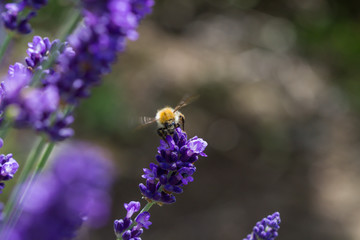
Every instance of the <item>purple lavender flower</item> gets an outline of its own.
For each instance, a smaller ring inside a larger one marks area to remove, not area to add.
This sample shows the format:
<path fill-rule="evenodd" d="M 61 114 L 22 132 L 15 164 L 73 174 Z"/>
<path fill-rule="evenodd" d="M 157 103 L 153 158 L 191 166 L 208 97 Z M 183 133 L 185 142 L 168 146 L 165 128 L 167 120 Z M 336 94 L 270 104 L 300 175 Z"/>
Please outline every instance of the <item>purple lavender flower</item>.
<path fill-rule="evenodd" d="M 35 88 L 36 89 L 29 89 L 23 93 L 22 99 L 23 101 L 21 111 L 16 120 L 19 122 L 21 121 L 25 121 L 38 128 L 43 124 L 43 120 L 49 116 L 56 111 L 59 105 L 59 95 L 56 87 L 52 86 L 50 86 L 43 88 L 39 89 Z"/>
<path fill-rule="evenodd" d="M 58 155 L 53 160 L 53 165 L 50 171 L 44 173 L 38 177 L 22 204 L 24 210 L 17 224 L 13 229 L 9 229 L 9 239 L 16 240 L 45 240 L 52 239 L 56 240 L 73 238 L 77 230 L 85 220 L 91 227 L 97 227 L 104 224 L 109 216 L 111 199 L 108 193 L 112 180 L 111 167 L 108 160 L 99 149 L 89 145 L 80 143 L 72 143 L 71 145 L 61 149 Z"/>
<path fill-rule="evenodd" d="M 5 182 L 4 184 L 3 181 L 7 181 L 13 178 L 19 167 L 19 165 L 15 159 L 14 159 L 12 154 L 6 154 L 8 155 L 1 154 L 0 157 L 0 193 L 5 186 Z"/>
<path fill-rule="evenodd" d="M 52 44 L 48 38 L 42 38 L 39 36 L 34 36 L 33 41 L 33 42 L 28 43 L 28 47 L 27 51 L 28 57 L 27 56 L 25 60 L 27 64 L 27 65 L 33 69 L 37 66 L 39 66 L 43 60 L 49 53 Z"/>
<path fill-rule="evenodd" d="M 24 0 L 24 1 L 26 4 L 28 6 L 35 9 L 38 9 L 46 5 L 48 1 L 49 0 Z"/>
<path fill-rule="evenodd" d="M 42 69 L 42 64 L 49 59 L 49 54 L 56 54 L 60 59 L 65 56 L 72 56 L 76 53 L 65 43 L 61 43 L 57 40 L 51 41 L 47 38 L 42 38 L 36 35 L 28 45 L 29 47 L 27 51 L 28 56 L 25 60 L 27 67 L 20 63 L 17 63 L 9 67 L 8 75 L 1 85 L 0 92 L 1 101 L 0 111 L 8 115 L 7 109 L 12 109 L 10 116 L 15 120 L 14 127 L 31 127 L 38 131 L 46 132 L 53 141 L 58 141 L 63 140 L 73 135 L 73 130 L 68 126 L 73 122 L 73 118 L 71 112 L 63 113 L 60 104 L 60 96 L 57 86 L 51 82 L 43 80 L 42 82 L 35 85 L 31 81 L 34 75 L 40 73 L 43 77 L 55 74 L 54 69 Z"/>
<path fill-rule="evenodd" d="M 53 141 L 61 141 L 73 136 L 74 134 L 74 130 L 69 126 L 74 122 L 74 118 L 71 112 L 66 114 L 60 112 L 58 113 L 57 113 L 53 122 L 50 122 L 46 121 L 41 123 L 45 123 L 44 124 L 37 126 L 37 130 L 42 131 L 47 133 Z"/>
<path fill-rule="evenodd" d="M 12 158 L 12 154 L 2 155 L 4 154 L 0 155 L 0 162 L 1 166 L 0 175 L 0 180 L 5 181 L 3 180 L 8 180 L 12 178 L 16 172 L 19 166 L 15 159 Z"/>
<path fill-rule="evenodd" d="M 6 105 L 10 104 L 18 99 L 19 96 L 22 89 L 26 87 L 30 82 L 31 78 L 31 73 L 23 64 L 19 63 L 15 63 L 14 65 L 10 65 L 8 72 L 8 76 L 7 77 L 2 84 L 3 92 L 3 97 L 2 106 L 6 106 Z"/>
<path fill-rule="evenodd" d="M 149 227 L 152 223 L 149 221 L 150 217 L 150 213 L 146 212 L 144 212 L 140 213 L 136 218 L 135 221 L 137 222 L 138 226 L 143 227 L 147 229 L 149 228 Z"/>
<path fill-rule="evenodd" d="M 31 26 L 29 20 L 36 15 L 36 11 L 47 4 L 47 0 L 23 0 L 16 3 L 9 3 L 4 6 L 6 10 L 1 14 L 1 18 L 4 22 L 4 26 L 10 30 L 16 31 L 22 34 L 27 34 L 32 31 Z M 30 12 L 25 16 L 21 16 L 21 12 L 26 9 L 30 9 Z"/>
<path fill-rule="evenodd" d="M 173 136 L 170 135 L 166 136 L 166 140 L 160 140 L 160 144 L 156 158 L 158 165 L 151 163 L 150 165 L 150 169 L 144 169 L 144 175 L 141 176 L 146 179 L 146 185 L 141 183 L 139 186 L 142 193 L 148 201 L 155 201 L 159 203 L 172 203 L 176 201 L 175 197 L 172 193 L 182 193 L 184 186 L 193 181 L 192 175 L 196 172 L 196 168 L 193 164 L 198 160 L 198 156 L 206 157 L 206 154 L 203 152 L 208 144 L 202 139 L 197 137 L 187 140 L 187 134 L 177 127 Z"/>
<path fill-rule="evenodd" d="M 69 126 L 73 121 L 72 113 L 68 111 L 61 111 L 60 100 L 70 106 L 76 105 L 81 99 L 89 96 L 91 88 L 99 83 L 103 74 L 108 73 L 111 69 L 111 65 L 116 59 L 116 53 L 124 50 L 126 38 L 133 40 L 137 38 L 136 30 L 141 19 L 150 12 L 154 2 L 153 0 L 107 0 L 101 1 L 83 0 L 84 14 L 86 24 L 79 28 L 77 32 L 69 37 L 70 48 L 56 40 L 52 42 L 47 38 L 35 36 L 27 51 L 28 56 L 25 60 L 27 67 L 19 63 L 14 65 L 9 71 L 9 77 L 0 86 L 0 97 L 1 102 L 0 109 L 1 117 L 7 113 L 6 108 L 12 106 L 16 127 L 31 127 L 39 131 L 46 132 L 54 142 L 73 136 L 73 131 Z M 5 23 L 13 23 L 16 28 L 19 21 L 16 16 L 25 8 L 38 9 L 46 4 L 47 0 L 22 0 L 21 2 L 7 5 L 8 11 L 2 14 L 9 20 Z M 48 69 L 41 69 L 50 53 L 57 56 L 56 67 Z M 12 75 L 22 73 L 22 81 L 12 81 Z M 41 76 L 41 85 L 33 80 L 33 76 Z M 59 49 L 59 51 L 52 52 L 52 49 Z"/>
<path fill-rule="evenodd" d="M 133 0 L 133 11 L 139 20 L 145 17 L 146 15 L 151 13 L 153 5 L 155 4 L 154 0 Z"/>
<path fill-rule="evenodd" d="M 67 102 L 71 104 L 77 104 L 80 99 L 90 96 L 90 89 L 94 86 L 99 84 L 102 75 L 108 73 L 111 68 L 111 64 L 116 60 L 118 52 L 122 52 L 125 47 L 126 37 L 134 41 L 137 37 L 136 29 L 140 21 L 146 14 L 151 12 L 152 0 L 135 1 L 131 0 L 106 0 L 102 1 L 86 0 L 82 0 L 86 24 L 69 37 L 69 44 L 73 47 L 76 54 L 71 56 L 63 57 L 59 60 L 59 65 L 57 73 L 49 77 L 47 81 L 55 83 L 58 88 L 62 98 Z"/>
<path fill-rule="evenodd" d="M 253 228 L 253 232 L 247 236 L 244 240 L 274 240 L 278 235 L 278 231 L 280 227 L 279 225 L 281 222 L 280 216 L 279 212 L 275 212 L 275 213 L 264 218 L 260 221 L 256 223 L 255 227 Z"/>
<path fill-rule="evenodd" d="M 6 4 L 5 7 L 6 11 L 1 14 L 1 17 L 4 23 L 5 27 L 11 30 L 16 30 L 18 27 L 18 15 L 24 8 L 25 7 L 23 3 L 8 3 L 10 4 Z"/>
<path fill-rule="evenodd" d="M 117 237 L 117 238 L 121 238 L 120 237 L 124 240 L 142 240 L 139 236 L 143 233 L 143 229 L 141 228 L 145 228 L 148 229 L 149 227 L 152 223 L 149 221 L 150 217 L 150 213 L 146 212 L 143 212 L 138 215 L 135 219 L 135 224 L 134 226 L 130 228 L 130 227 L 133 222 L 131 219 L 132 215 L 140 210 L 140 203 L 135 201 L 132 201 L 128 204 L 124 203 L 124 206 L 127 211 L 126 217 L 123 219 L 119 219 L 114 221 L 114 230 Z"/>
<path fill-rule="evenodd" d="M 138 202 L 132 201 L 128 204 L 125 203 L 124 206 L 127 211 L 126 219 L 127 218 L 131 218 L 134 213 L 139 211 L 140 209 L 140 203 Z"/>
<path fill-rule="evenodd" d="M 141 191 L 145 198 L 149 203 L 135 219 L 135 224 L 131 219 L 132 215 L 140 209 L 140 203 L 136 202 L 132 202 L 124 205 L 127 212 L 125 219 L 119 219 L 114 221 L 114 230 L 118 239 L 127 240 L 141 240 L 140 236 L 143 232 L 143 228 L 148 229 L 151 224 L 150 220 L 150 213 L 143 210 L 150 208 L 154 203 L 161 205 L 164 203 L 170 204 L 176 201 L 174 193 L 180 193 L 184 190 L 181 188 L 194 180 L 192 176 L 196 170 L 194 163 L 198 160 L 198 156 L 205 156 L 207 155 L 203 152 L 208 144 L 203 139 L 196 137 L 188 140 L 186 133 L 181 130 L 181 128 L 176 128 L 173 135 L 167 135 L 165 140 L 160 140 L 160 144 L 156 158 L 158 165 L 151 163 L 149 169 L 144 168 L 144 174 L 141 176 L 146 179 L 146 185 L 141 183 L 139 186 Z"/>
<path fill-rule="evenodd" d="M 14 113 L 15 126 L 20 127 L 26 127 L 30 126 L 36 129 L 41 129 L 41 126 L 51 124 L 50 119 L 51 114 L 57 110 L 59 105 L 59 95 L 56 87 L 49 86 L 42 88 L 32 88 L 28 87 L 21 89 L 20 87 L 15 90 L 20 90 L 11 99 L 10 96 L 12 95 L 7 95 L 7 84 L 5 83 L 6 94 L 5 95 L 4 104 L 6 104 L 3 109 L 7 108 L 10 106 L 17 111 Z"/>
<path fill-rule="evenodd" d="M 114 230 L 117 236 L 118 235 L 119 235 L 127 229 L 132 223 L 132 222 L 131 218 L 134 213 L 139 211 L 140 209 L 140 203 L 135 201 L 131 201 L 131 202 L 127 204 L 126 202 L 124 205 L 125 210 L 126 208 L 127 213 L 125 218 L 123 219 L 119 219 L 114 221 Z"/>
<path fill-rule="evenodd" d="M 76 55 L 74 51 L 67 42 L 62 43 L 57 39 L 51 42 L 47 37 L 43 38 L 39 36 L 34 36 L 33 41 L 28 43 L 28 47 L 27 51 L 28 57 L 24 58 L 27 65 L 27 69 L 33 73 L 37 71 L 41 71 L 43 80 L 41 84 L 46 85 L 51 84 L 51 82 L 46 82 L 44 79 L 46 75 L 50 74 L 54 74 L 54 69 L 50 68 L 51 69 L 43 69 L 42 65 L 49 60 L 50 53 L 58 58 L 59 58 L 56 63 L 58 63 L 60 59 L 66 56 L 71 56 Z M 56 64 L 54 68 L 57 68 Z"/>
<path fill-rule="evenodd" d="M 2 181 L 7 181 L 13 178 L 19 167 L 19 165 L 16 160 L 12 157 L 14 155 L 10 154 L 6 154 L 8 155 L 1 154 L 0 157 L 0 192 L 1 194 L 5 186 L 5 183 Z M 4 140 L 0 138 L 0 148 L 2 148 L 4 143 L 3 141 Z M 0 211 L 0 216 L 2 216 L 1 212 Z M 0 217 L 0 221 L 2 218 L 3 217 Z"/>

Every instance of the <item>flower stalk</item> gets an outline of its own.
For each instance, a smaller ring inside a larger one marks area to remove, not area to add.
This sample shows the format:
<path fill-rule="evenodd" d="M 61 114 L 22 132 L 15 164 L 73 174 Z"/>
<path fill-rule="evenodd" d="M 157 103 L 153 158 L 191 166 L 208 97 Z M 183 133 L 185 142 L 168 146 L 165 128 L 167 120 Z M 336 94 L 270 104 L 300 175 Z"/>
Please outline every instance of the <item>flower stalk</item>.
<path fill-rule="evenodd" d="M 12 34 L 7 33 L 4 39 L 4 41 L 1 46 L 0 49 L 0 63 L 1 63 L 5 53 L 8 47 L 10 42 L 11 42 L 12 36 Z"/>
<path fill-rule="evenodd" d="M 193 181 L 192 175 L 197 171 L 194 165 L 199 156 L 206 157 L 204 151 L 207 146 L 207 142 L 200 138 L 196 137 L 188 139 L 186 133 L 181 130 L 181 128 L 176 128 L 173 135 L 167 135 L 165 139 L 160 141 L 160 145 L 156 156 L 157 164 L 151 163 L 149 169 L 143 168 L 144 174 L 141 176 L 146 179 L 146 185 L 141 183 L 139 186 L 141 193 L 148 202 L 145 206 L 135 218 L 135 222 L 131 218 L 132 214 L 140 210 L 140 202 L 132 202 L 123 205 L 127 211 L 125 219 L 119 219 L 114 221 L 114 229 L 117 240 L 141 239 L 139 237 L 143 231 L 142 227 L 148 228 L 151 223 L 149 220 L 150 216 L 149 209 L 155 204 L 161 205 L 174 203 L 176 200 L 174 194 L 179 194 L 183 192 L 183 187 Z"/>
<path fill-rule="evenodd" d="M 18 186 L 19 186 L 26 181 L 25 180 L 29 178 L 29 175 L 34 167 L 42 152 L 43 152 L 46 145 L 46 142 L 44 138 L 40 138 L 32 149 L 27 160 L 26 161 L 24 166 L 17 181 Z M 16 187 L 18 188 L 14 188 L 6 204 L 3 212 L 4 214 L 3 226 L 9 224 L 13 216 L 15 209 L 17 206 L 21 197 L 22 197 L 22 192 L 20 187 Z"/>

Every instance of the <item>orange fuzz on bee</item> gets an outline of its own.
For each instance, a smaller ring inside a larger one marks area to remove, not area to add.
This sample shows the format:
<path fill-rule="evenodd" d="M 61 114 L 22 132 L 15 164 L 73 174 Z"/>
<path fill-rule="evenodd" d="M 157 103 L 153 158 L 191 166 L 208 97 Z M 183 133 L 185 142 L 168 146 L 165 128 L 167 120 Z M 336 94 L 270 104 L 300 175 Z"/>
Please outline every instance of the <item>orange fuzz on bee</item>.
<path fill-rule="evenodd" d="M 158 110 L 158 111 L 155 118 L 156 119 L 159 126 L 159 127 L 163 127 L 165 124 L 170 122 L 175 121 L 175 116 L 174 109 L 170 107 L 165 107 L 165 108 Z"/>
<path fill-rule="evenodd" d="M 172 135 L 174 132 L 175 128 L 180 127 L 184 130 L 184 124 L 185 118 L 183 114 L 170 107 L 165 107 L 165 108 L 158 110 L 157 115 L 156 113 L 155 119 L 158 125 L 158 131 L 157 131 L 160 136 L 165 139 L 166 135 Z"/>
<path fill-rule="evenodd" d="M 183 129 L 184 131 L 185 119 L 184 115 L 179 111 L 179 110 L 187 105 L 195 99 L 197 98 L 197 96 L 193 96 L 184 99 L 174 108 L 167 106 L 157 111 L 155 118 L 147 117 L 141 117 L 140 119 L 143 125 L 147 125 L 152 123 L 157 122 L 158 127 L 157 132 L 163 139 L 165 139 L 167 135 L 171 135 L 174 134 L 175 129 L 179 127 Z"/>

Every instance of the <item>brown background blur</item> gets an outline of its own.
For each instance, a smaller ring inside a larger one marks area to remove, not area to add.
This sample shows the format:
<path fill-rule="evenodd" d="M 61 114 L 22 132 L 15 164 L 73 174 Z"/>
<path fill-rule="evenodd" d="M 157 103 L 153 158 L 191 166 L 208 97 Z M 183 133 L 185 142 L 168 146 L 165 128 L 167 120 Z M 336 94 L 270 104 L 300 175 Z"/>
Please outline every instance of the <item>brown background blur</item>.
<path fill-rule="evenodd" d="M 155 161 L 156 149 L 159 143 L 155 125 L 136 131 L 138 116 L 154 116 L 157 109 L 167 105 L 174 106 L 187 94 L 199 94 L 201 98 L 182 110 L 186 118 L 186 131 L 190 137 L 196 135 L 208 141 L 207 158 L 201 158 L 196 165 L 195 181 L 184 188 L 184 194 L 178 195 L 176 204 L 151 208 L 152 226 L 142 235 L 142 239 L 188 239 L 242 239 L 249 233 L 256 222 L 269 214 L 279 210 L 282 220 L 279 239 L 329 239 L 360 239 L 360 151 L 360 127 L 359 123 L 360 101 L 360 14 L 359 1 L 321 0 L 281 0 L 277 1 L 257 0 L 164 0 L 156 2 L 153 14 L 141 24 L 139 41 L 129 43 L 126 52 L 120 56 L 112 74 L 105 77 L 103 85 L 94 90 L 91 98 L 83 102 L 77 112 L 75 125 L 76 139 L 92 141 L 109 150 L 116 166 L 117 178 L 113 188 L 113 215 L 107 226 L 94 232 L 84 228 L 78 239 L 115 239 L 112 228 L 113 219 L 124 217 L 123 203 L 142 198 L 137 185 L 142 181 L 142 169 Z M 67 2 L 52 1 L 34 20 L 34 34 L 56 37 L 56 30 L 68 13 Z M 15 41 L 9 63 L 21 60 L 25 54 L 26 42 L 30 41 L 33 35 Z M 28 141 L 32 137 L 21 137 Z"/>

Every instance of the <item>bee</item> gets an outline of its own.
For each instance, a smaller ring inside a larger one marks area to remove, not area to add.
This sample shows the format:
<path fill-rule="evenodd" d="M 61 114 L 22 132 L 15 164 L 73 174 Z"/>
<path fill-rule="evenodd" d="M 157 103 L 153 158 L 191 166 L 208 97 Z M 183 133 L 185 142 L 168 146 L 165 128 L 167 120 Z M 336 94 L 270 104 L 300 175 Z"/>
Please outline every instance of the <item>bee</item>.
<path fill-rule="evenodd" d="M 143 117 L 139 120 L 141 120 L 143 126 L 156 122 L 158 127 L 157 132 L 159 136 L 165 139 L 167 135 L 171 135 L 174 134 L 175 129 L 179 127 L 184 131 L 185 125 L 185 117 L 179 110 L 186 106 L 199 97 L 197 96 L 190 96 L 182 99 L 178 105 L 174 108 L 167 106 L 163 108 L 158 110 L 154 118 L 150 117 Z"/>

